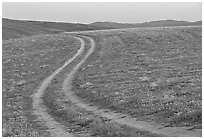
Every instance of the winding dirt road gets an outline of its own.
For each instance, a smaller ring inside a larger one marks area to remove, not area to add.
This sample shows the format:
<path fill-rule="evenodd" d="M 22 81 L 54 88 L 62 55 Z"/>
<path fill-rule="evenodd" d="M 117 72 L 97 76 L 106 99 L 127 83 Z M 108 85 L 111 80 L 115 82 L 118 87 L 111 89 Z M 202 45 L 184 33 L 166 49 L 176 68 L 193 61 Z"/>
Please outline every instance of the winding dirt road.
<path fill-rule="evenodd" d="M 100 109 L 97 107 L 84 103 L 81 99 L 76 96 L 72 90 L 72 81 L 75 75 L 79 69 L 89 56 L 90 55 L 94 52 L 95 48 L 95 43 L 93 39 L 89 37 L 83 36 L 89 40 L 91 44 L 91 47 L 85 56 L 73 69 L 67 76 L 64 81 L 63 85 L 63 89 L 65 93 L 66 98 L 74 103 L 78 106 L 95 114 L 101 117 L 105 117 L 109 119 L 109 122 L 116 123 L 117 123 L 145 131 L 150 131 L 148 132 L 159 134 L 163 136 L 171 136 L 169 137 L 182 136 L 180 137 L 190 136 L 195 137 L 202 136 L 200 130 L 196 131 L 196 130 L 192 131 L 179 127 L 162 127 L 161 125 L 157 125 L 154 123 L 152 123 L 144 121 L 137 121 L 137 119 L 135 119 L 126 115 L 120 113 L 116 113 L 109 111 Z M 46 108 L 43 104 L 42 95 L 43 97 L 44 92 L 51 82 L 54 77 L 59 73 L 63 70 L 62 69 L 69 65 L 77 56 L 81 55 L 84 50 L 85 44 L 84 40 L 80 38 L 76 37 L 75 38 L 81 41 L 81 47 L 78 51 L 72 58 L 67 60 L 65 64 L 61 67 L 59 68 L 43 81 L 37 92 L 33 95 L 33 104 L 34 114 L 38 116 L 38 120 L 42 122 L 48 127 L 49 131 L 51 134 L 51 136 L 73 136 L 65 130 L 65 128 L 59 123 L 54 120 L 51 115 L 48 114 Z"/>
<path fill-rule="evenodd" d="M 43 101 L 42 97 L 44 93 L 44 92 L 51 82 L 54 77 L 59 73 L 68 65 L 78 56 L 81 55 L 84 50 L 85 44 L 84 40 L 80 38 L 76 37 L 74 37 L 80 41 L 81 45 L 80 49 L 77 52 L 72 58 L 67 60 L 64 65 L 56 70 L 49 76 L 44 80 L 36 93 L 32 95 L 33 99 L 33 106 L 34 112 L 33 110 L 34 115 L 38 116 L 38 120 L 44 124 L 48 129 L 49 133 L 50 131 L 51 136 L 57 136 L 55 137 L 66 136 L 74 136 L 70 134 L 69 134 L 62 125 L 57 122 L 46 112 L 47 110 L 47 108 L 43 105 Z"/>

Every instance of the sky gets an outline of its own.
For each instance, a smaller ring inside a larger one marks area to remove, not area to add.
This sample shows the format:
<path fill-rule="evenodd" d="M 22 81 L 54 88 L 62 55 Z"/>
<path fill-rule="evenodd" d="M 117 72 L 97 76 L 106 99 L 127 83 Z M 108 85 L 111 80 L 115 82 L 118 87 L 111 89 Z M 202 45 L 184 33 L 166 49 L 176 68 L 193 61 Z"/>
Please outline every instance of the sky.
<path fill-rule="evenodd" d="M 136 2 L 104 2 L 99 2 L 95 3 L 91 2 L 79 2 L 75 3 L 71 2 L 35 2 L 37 3 L 29 2 L 3 2 L 2 7 L 2 16 L 7 18 L 14 19 L 39 20 L 48 21 L 77 23 L 81 23 L 104 22 L 104 21 L 126 23 L 138 23 L 159 20 L 173 19 L 174 20 L 197 21 L 202 19 L 202 2 L 176 2 L 172 3 L 168 2 L 161 3 L 157 2 L 151 2 L 153 3 L 147 2 L 142 3 Z"/>

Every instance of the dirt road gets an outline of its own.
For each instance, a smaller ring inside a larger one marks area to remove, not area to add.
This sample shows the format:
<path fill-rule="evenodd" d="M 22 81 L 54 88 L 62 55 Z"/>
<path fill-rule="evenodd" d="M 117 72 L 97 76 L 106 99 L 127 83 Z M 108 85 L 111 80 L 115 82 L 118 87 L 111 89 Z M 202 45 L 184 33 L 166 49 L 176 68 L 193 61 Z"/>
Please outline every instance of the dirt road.
<path fill-rule="evenodd" d="M 120 113 L 116 113 L 106 110 L 99 109 L 99 108 L 83 102 L 81 99 L 76 96 L 72 90 L 72 81 L 75 75 L 79 69 L 89 56 L 90 55 L 94 52 L 95 48 L 95 43 L 93 39 L 88 37 L 85 37 L 90 41 L 91 47 L 85 56 L 72 70 L 67 76 L 64 81 L 63 84 L 63 89 L 65 93 L 66 98 L 73 102 L 74 103 L 78 106 L 99 116 L 100 117 L 105 117 L 109 119 L 109 122 L 114 123 L 112 124 L 117 123 L 138 129 L 143 131 L 147 131 L 164 136 L 176 137 L 177 136 L 183 137 L 188 136 L 195 137 L 202 136 L 201 134 L 201 130 L 188 130 L 184 128 L 178 127 L 164 127 L 160 125 L 158 125 L 154 123 L 143 121 L 137 121 L 137 119 L 135 119 L 126 115 Z M 67 60 L 65 64 L 61 67 L 59 68 L 43 81 L 37 92 L 33 95 L 33 104 L 34 114 L 38 116 L 38 120 L 42 122 L 47 126 L 49 131 L 51 134 L 51 136 L 73 136 L 72 134 L 68 133 L 64 127 L 53 119 L 52 116 L 47 113 L 47 109 L 43 104 L 42 95 L 43 97 L 44 92 L 51 82 L 54 77 L 59 73 L 63 70 L 62 69 L 69 65 L 78 55 L 81 55 L 84 50 L 85 44 L 84 39 L 83 41 L 81 38 L 75 37 L 80 40 L 81 44 L 81 48 L 78 51 L 71 59 Z"/>
<path fill-rule="evenodd" d="M 56 137 L 65 136 L 74 136 L 67 132 L 63 126 L 58 123 L 46 112 L 46 108 L 43 104 L 42 95 L 43 97 L 44 92 L 51 82 L 54 77 L 59 73 L 68 65 L 79 55 L 81 55 L 84 50 L 85 43 L 83 39 L 76 37 L 74 37 L 80 41 L 81 45 L 80 49 L 77 52 L 72 58 L 67 60 L 64 65 L 56 70 L 49 76 L 44 80 L 39 88 L 36 93 L 32 95 L 33 99 L 33 106 L 34 112 L 33 110 L 34 115 L 38 116 L 38 120 L 44 124 L 48 129 L 49 133 L 50 131 L 51 136 L 58 136 Z"/>

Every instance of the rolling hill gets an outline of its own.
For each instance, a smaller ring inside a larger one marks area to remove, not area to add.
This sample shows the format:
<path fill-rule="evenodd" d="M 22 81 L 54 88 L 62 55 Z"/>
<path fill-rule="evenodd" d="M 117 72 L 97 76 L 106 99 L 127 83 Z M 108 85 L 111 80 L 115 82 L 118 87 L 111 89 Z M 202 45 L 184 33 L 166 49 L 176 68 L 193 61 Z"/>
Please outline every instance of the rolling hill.
<path fill-rule="evenodd" d="M 154 21 L 142 23 L 130 24 L 126 23 L 106 22 L 96 22 L 89 24 L 71 23 L 59 22 L 35 21 L 17 20 L 13 20 L 5 18 L 2 18 L 2 36 L 3 40 L 9 40 L 7 39 L 17 38 L 25 36 L 30 36 L 42 34 L 54 34 L 62 32 L 82 31 L 93 30 L 115 29 L 124 28 L 132 28 L 151 27 L 155 27 L 176 26 L 187 26 L 202 25 L 202 21 L 192 22 L 183 21 L 169 20 L 164 20 Z"/>
<path fill-rule="evenodd" d="M 174 26 L 187 26 L 202 25 L 202 21 L 192 22 L 183 21 L 169 20 L 157 20 L 159 21 L 155 21 L 140 23 L 132 24 L 124 23 L 108 22 L 95 22 L 91 24 L 91 25 L 103 27 L 116 28 L 131 28 L 148 27 L 157 27 Z"/>

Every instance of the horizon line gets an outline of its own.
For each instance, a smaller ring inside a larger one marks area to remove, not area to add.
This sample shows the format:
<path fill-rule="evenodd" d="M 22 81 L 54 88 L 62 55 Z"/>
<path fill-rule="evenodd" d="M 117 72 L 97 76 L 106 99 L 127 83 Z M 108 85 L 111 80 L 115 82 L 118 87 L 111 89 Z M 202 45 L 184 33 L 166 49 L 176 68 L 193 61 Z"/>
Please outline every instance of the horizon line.
<path fill-rule="evenodd" d="M 99 22 L 106 23 L 104 22 L 113 23 L 130 24 L 137 24 L 150 22 L 159 21 L 165 21 L 169 20 L 178 21 L 188 22 L 192 23 L 202 21 L 202 19 L 200 20 L 192 21 L 184 20 L 168 19 L 161 19 L 148 21 L 140 22 L 136 22 L 132 23 L 128 22 L 124 22 L 110 21 L 96 21 L 88 23 L 76 22 L 60 21 L 54 21 L 44 20 L 40 20 L 36 19 L 38 20 L 32 19 L 16 19 L 8 17 L 2 17 L 3 20 L 3 18 L 6 19 L 13 20 L 26 21 L 41 22 L 45 22 L 60 23 L 64 23 L 79 24 L 86 24 L 86 25 Z"/>

